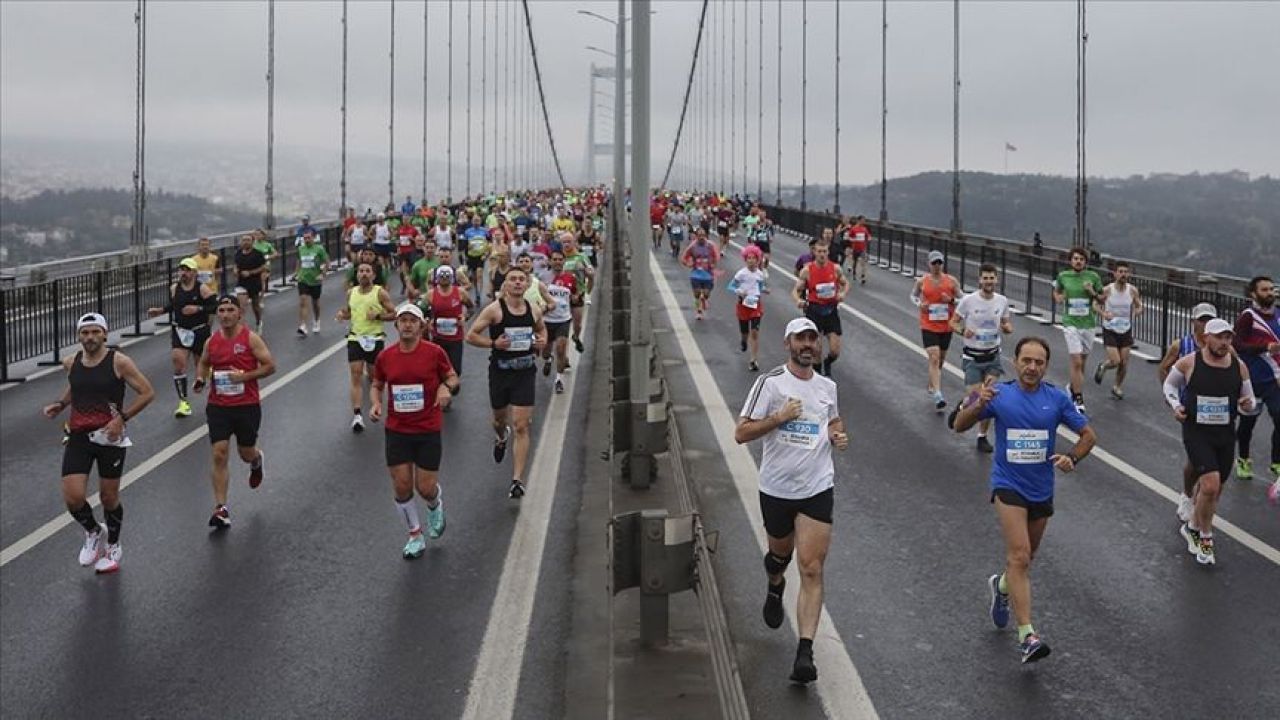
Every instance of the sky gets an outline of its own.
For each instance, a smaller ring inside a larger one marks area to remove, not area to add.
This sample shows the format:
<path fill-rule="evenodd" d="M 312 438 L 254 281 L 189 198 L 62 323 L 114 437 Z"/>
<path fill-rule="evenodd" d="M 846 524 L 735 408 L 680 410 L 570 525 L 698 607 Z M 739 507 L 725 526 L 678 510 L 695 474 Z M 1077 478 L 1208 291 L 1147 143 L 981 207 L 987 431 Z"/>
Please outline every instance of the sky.
<path fill-rule="evenodd" d="M 1280 43 L 1280 2 L 1092 2 L 1088 4 L 1088 171 L 1093 176 L 1126 176 L 1140 173 L 1242 170 L 1255 174 L 1280 174 Z M 742 166 L 742 117 L 753 141 L 763 104 L 764 176 L 772 182 L 776 169 L 779 17 L 782 37 L 782 177 L 787 184 L 801 180 L 801 17 L 807 11 L 807 146 L 803 166 L 808 182 L 826 184 L 835 179 L 835 49 L 840 47 L 840 178 L 843 185 L 875 182 L 880 176 L 880 2 L 841 2 L 839 26 L 831 0 L 713 0 L 704 52 L 734 52 L 749 81 L 744 99 L 742 69 L 731 79 L 738 95 L 729 114 L 738 134 L 732 164 Z M 961 169 L 1074 175 L 1075 169 L 1075 2 L 980 2 L 960 3 Z M 0 1 L 0 151 L 33 138 L 132 142 L 134 133 L 135 2 L 36 2 Z M 147 133 L 154 140 L 266 148 L 267 6 L 265 2 L 174 2 L 148 2 Z M 888 175 L 892 177 L 952 167 L 952 2 L 888 2 Z M 340 139 L 342 3 L 280 1 L 275 10 L 275 142 L 337 153 Z M 613 49 L 613 25 L 578 13 L 580 8 L 615 17 L 617 3 L 530 1 L 529 7 L 554 139 L 570 181 L 583 178 L 590 64 L 613 62 L 585 45 Z M 396 172 L 412 179 L 423 152 L 423 49 L 426 42 L 428 154 L 443 160 L 446 145 L 448 1 L 429 2 L 424 35 L 422 0 L 398 0 L 396 12 L 395 126 Z M 388 150 L 390 2 L 354 0 L 349 3 L 348 140 L 350 151 L 386 155 Z M 695 40 L 701 2 L 653 2 L 652 164 L 659 177 L 671 151 Z M 507 23 L 520 7 L 511 2 L 454 0 L 454 163 L 464 158 L 467 5 L 473 13 L 473 81 L 481 81 L 481 43 L 526 51 Z M 515 151 L 517 159 L 546 144 L 540 110 L 520 116 L 533 125 Z M 702 149 L 711 132 L 695 120 L 711 100 L 699 92 L 685 147 Z M 757 95 L 759 13 L 763 7 L 764 98 Z M 473 97 L 473 164 L 479 162 L 480 97 Z M 746 174 L 756 176 L 757 149 L 749 142 Z M 736 14 L 738 40 L 721 41 Z M 489 16 L 489 38 L 481 38 L 482 14 Z M 602 117 L 599 140 L 606 141 L 611 130 Z"/>

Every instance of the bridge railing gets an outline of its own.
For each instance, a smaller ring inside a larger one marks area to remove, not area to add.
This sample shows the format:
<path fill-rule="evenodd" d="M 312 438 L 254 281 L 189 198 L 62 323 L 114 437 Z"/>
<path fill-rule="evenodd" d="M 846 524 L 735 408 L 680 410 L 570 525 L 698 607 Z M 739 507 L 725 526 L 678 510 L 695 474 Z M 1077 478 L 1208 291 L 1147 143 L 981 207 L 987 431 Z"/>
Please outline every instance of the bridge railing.
<path fill-rule="evenodd" d="M 1051 297 L 1054 281 L 1060 271 L 1069 267 L 1069 250 L 961 233 L 957 239 L 944 230 L 896 223 L 865 222 L 872 233 L 868 260 L 882 268 L 914 278 L 927 273 L 927 254 L 935 249 L 946 255 L 948 272 L 955 276 L 966 291 L 976 290 L 981 264 L 990 263 L 1000 269 L 998 292 L 1006 295 L 1017 312 L 1057 323 L 1060 309 Z M 1242 278 L 1218 276 L 1196 283 L 1191 271 L 1132 260 L 1134 286 L 1138 289 L 1145 309 L 1133 322 L 1134 340 L 1162 350 L 1188 330 L 1192 307 L 1204 301 L 1213 304 L 1222 318 L 1232 321 L 1248 306 Z M 838 221 L 834 215 L 779 206 L 765 206 L 773 222 L 803 236 L 819 237 L 824 228 L 834 228 Z M 1118 258 L 1104 257 L 1090 262 L 1106 282 Z"/>
<path fill-rule="evenodd" d="M 55 365 L 61 362 L 62 350 L 77 343 L 76 321 L 87 312 L 103 313 L 114 331 L 123 330 L 123 337 L 142 335 L 148 308 L 166 305 L 169 284 L 176 281 L 178 264 L 190 252 L 111 268 L 95 269 L 28 285 L 0 290 L 0 383 L 21 380 L 10 376 L 10 364 L 48 355 L 39 365 Z M 269 236 L 276 249 L 270 272 L 272 287 L 287 286 L 297 269 L 298 257 L 292 228 L 270 231 Z M 220 260 L 218 287 L 222 293 L 236 286 L 233 272 L 234 242 L 242 233 L 222 236 L 225 244 L 214 249 Z M 340 223 L 334 221 L 315 225 L 323 245 L 334 261 L 343 258 Z"/>

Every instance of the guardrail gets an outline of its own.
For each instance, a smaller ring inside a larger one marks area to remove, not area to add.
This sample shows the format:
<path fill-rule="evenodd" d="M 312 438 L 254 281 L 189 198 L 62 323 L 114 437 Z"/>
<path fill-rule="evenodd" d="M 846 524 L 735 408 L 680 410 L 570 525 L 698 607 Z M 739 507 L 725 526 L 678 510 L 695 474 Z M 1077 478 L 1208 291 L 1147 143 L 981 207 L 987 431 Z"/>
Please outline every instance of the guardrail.
<path fill-rule="evenodd" d="M 21 381 L 10 375 L 10 364 L 48 355 L 39 365 L 60 364 L 62 350 L 77 343 L 76 322 L 84 313 L 97 312 L 106 316 L 113 329 L 127 329 L 123 337 L 140 336 L 148 307 L 166 305 L 169 285 L 175 281 L 178 261 L 190 252 L 114 268 L 93 270 L 24 286 L 0 290 L 0 382 Z M 277 248 L 271 263 L 272 288 L 286 287 L 297 268 L 297 254 L 292 229 L 272 231 L 270 238 Z M 321 242 L 333 260 L 343 259 L 340 227 L 336 222 L 317 225 Z M 234 252 L 231 246 L 215 248 L 220 260 L 219 288 L 224 291 L 235 286 L 230 273 Z"/>
<path fill-rule="evenodd" d="M 946 255 L 948 272 L 955 276 L 966 291 L 976 290 L 980 265 L 990 263 L 1000 269 L 1000 293 L 1007 296 L 1016 312 L 1044 318 L 1050 325 L 1057 322 L 1060 309 L 1052 298 L 1052 287 L 1058 272 L 1069 267 L 1069 249 L 1050 247 L 1038 247 L 1016 241 L 965 234 L 953 239 L 947 231 L 933 228 L 867 220 L 866 225 L 873 235 L 869 247 L 869 262 L 912 278 L 927 273 L 927 254 L 934 249 Z M 1233 321 L 1249 304 L 1244 294 L 1245 279 L 1226 276 L 1214 276 L 1197 285 L 1188 284 L 1193 271 L 1129 260 L 1134 270 L 1132 283 L 1139 291 L 1146 310 L 1133 321 L 1134 340 L 1158 348 L 1157 355 L 1189 329 L 1191 307 L 1202 302 L 1213 303 L 1222 318 Z M 765 206 L 771 219 L 780 226 L 806 236 L 820 237 L 823 228 L 834 228 L 838 221 L 836 216 L 786 207 Z M 1090 264 L 1106 280 L 1119 258 L 1103 256 L 1100 264 Z"/>

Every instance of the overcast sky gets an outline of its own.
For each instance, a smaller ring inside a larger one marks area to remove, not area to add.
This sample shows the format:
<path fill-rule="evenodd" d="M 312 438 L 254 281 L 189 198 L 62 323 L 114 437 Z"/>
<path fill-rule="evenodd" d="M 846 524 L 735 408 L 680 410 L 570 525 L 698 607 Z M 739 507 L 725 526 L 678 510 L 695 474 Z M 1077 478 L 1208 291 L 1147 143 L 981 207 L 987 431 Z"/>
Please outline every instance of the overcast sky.
<path fill-rule="evenodd" d="M 1094 2 L 1089 2 L 1089 170 L 1092 175 L 1230 170 L 1280 175 L 1280 2 Z M 961 164 L 964 169 L 1001 171 L 1006 141 L 1018 148 L 1009 155 L 1009 170 L 1071 175 L 1075 166 L 1075 2 L 970 2 L 961 4 Z M 6 148 L 31 136 L 132 141 L 134 94 L 134 2 L 34 2 L 0 1 L 0 135 Z M 151 2 L 148 6 L 148 133 L 150 138 L 265 147 L 267 15 L 266 2 Z M 889 175 L 952 167 L 952 3 L 893 1 L 888 6 Z M 276 7 L 276 141 L 336 152 L 340 138 L 341 2 L 279 2 Z M 617 3 L 534 1 L 530 6 L 554 135 L 567 172 L 581 173 L 586 140 L 588 65 L 609 60 L 583 46 L 613 47 L 612 25 L 575 13 L 583 7 L 612 17 Z M 879 179 L 880 2 L 841 3 L 841 182 L 866 183 Z M 353 0 L 349 6 L 349 147 L 354 151 L 387 152 L 390 3 Z M 654 2 L 653 162 L 659 173 L 670 151 L 696 33 L 700 2 Z M 808 177 L 811 184 L 832 182 L 836 27 L 834 2 L 811 0 L 808 5 Z M 413 178 L 422 150 L 423 2 L 397 1 L 396 124 L 397 172 Z M 782 2 L 784 183 L 800 179 L 800 111 L 801 3 Z M 747 108 L 749 137 L 756 136 L 758 1 L 712 1 L 712 49 L 737 8 L 738 62 L 751 70 L 747 101 L 741 97 L 742 74 L 737 74 L 738 106 Z M 448 2 L 432 1 L 428 16 L 428 121 L 431 153 L 444 153 Z M 764 2 L 765 177 L 773 179 L 776 129 L 778 2 Z M 454 0 L 454 160 L 461 163 L 465 102 L 467 1 Z M 513 5 L 474 0 L 473 81 L 479 85 L 482 4 L 490 15 L 491 53 Z M 472 117 L 479 135 L 480 98 L 475 97 Z M 756 150 L 749 144 L 748 170 L 754 178 Z M 495 7 L 504 23 L 493 26 Z"/>

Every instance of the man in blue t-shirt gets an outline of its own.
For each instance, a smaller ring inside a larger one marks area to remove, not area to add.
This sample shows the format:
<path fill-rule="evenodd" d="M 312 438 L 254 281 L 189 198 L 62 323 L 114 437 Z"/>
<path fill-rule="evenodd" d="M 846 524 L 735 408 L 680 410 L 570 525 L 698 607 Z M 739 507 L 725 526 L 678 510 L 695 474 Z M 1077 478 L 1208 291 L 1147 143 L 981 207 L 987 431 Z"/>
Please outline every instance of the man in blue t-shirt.
<path fill-rule="evenodd" d="M 995 418 L 996 440 L 991 479 L 991 501 L 995 506 L 1006 548 L 1006 572 L 989 577 L 992 622 L 1001 629 L 1008 624 L 1010 600 L 1016 618 L 1022 663 L 1035 662 L 1051 652 L 1031 624 L 1029 567 L 1053 512 L 1054 469 L 1069 473 L 1094 447 L 1097 436 L 1064 390 L 1042 380 L 1050 357 L 1048 342 L 1038 337 L 1025 337 L 1017 343 L 1014 362 L 1018 379 L 996 384 L 991 376 L 955 417 L 954 430 L 964 432 L 980 421 Z M 1079 434 L 1079 440 L 1068 453 L 1055 453 L 1055 437 L 1060 423 Z"/>

